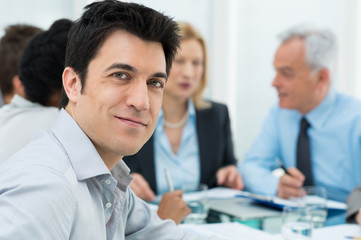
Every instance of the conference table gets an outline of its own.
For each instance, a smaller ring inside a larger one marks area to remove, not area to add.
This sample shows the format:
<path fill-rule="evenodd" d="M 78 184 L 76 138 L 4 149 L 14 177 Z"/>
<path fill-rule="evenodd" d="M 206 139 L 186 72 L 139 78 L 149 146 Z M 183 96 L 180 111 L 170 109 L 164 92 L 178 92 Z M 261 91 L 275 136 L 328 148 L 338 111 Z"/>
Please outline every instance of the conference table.
<path fill-rule="evenodd" d="M 260 239 L 264 238 L 271 239 L 282 239 L 281 233 L 282 219 L 282 209 L 268 206 L 254 201 L 250 199 L 239 197 L 234 197 L 234 192 L 224 189 L 220 189 L 224 192 L 218 192 L 212 197 L 207 198 L 207 205 L 209 208 L 208 215 L 203 224 L 192 224 L 192 222 L 187 222 L 181 227 L 191 232 L 199 232 L 204 234 L 210 231 L 214 231 L 221 236 L 229 236 L 224 239 L 233 239 L 229 234 L 233 231 L 238 237 L 234 239 Z M 335 239 L 347 239 L 339 236 L 346 236 L 349 232 L 361 237 L 361 230 L 358 226 L 345 224 L 345 209 L 328 210 L 327 218 L 322 229 L 314 229 L 315 236 L 325 236 L 312 239 L 325 239 L 330 240 Z M 334 237 L 324 234 L 331 231 L 335 232 Z M 255 238 L 248 238 L 252 235 Z M 222 196 L 216 198 L 214 196 Z M 334 226 L 340 226 L 337 228 Z"/>

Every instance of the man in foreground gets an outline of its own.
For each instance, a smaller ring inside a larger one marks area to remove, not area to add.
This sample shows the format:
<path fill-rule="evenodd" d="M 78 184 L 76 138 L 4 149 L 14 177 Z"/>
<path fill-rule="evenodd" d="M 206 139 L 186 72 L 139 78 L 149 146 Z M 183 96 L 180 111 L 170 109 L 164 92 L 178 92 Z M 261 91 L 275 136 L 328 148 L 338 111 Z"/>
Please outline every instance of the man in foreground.
<path fill-rule="evenodd" d="M 0 238 L 9 239 L 175 239 L 195 239 L 177 228 L 172 220 L 163 221 L 141 200 L 134 195 L 129 186 L 132 179 L 121 157 L 136 153 L 149 138 L 154 130 L 162 100 L 163 90 L 171 64 L 179 43 L 176 23 L 167 17 L 153 10 L 137 4 L 113 1 L 109 0 L 88 5 L 83 15 L 70 30 L 66 55 L 65 69 L 63 73 L 63 84 L 64 90 L 61 105 L 62 109 L 57 120 L 49 132 L 41 132 L 30 143 L 2 165 L 0 172 Z M 109 172 L 115 166 L 119 175 L 113 177 Z"/>

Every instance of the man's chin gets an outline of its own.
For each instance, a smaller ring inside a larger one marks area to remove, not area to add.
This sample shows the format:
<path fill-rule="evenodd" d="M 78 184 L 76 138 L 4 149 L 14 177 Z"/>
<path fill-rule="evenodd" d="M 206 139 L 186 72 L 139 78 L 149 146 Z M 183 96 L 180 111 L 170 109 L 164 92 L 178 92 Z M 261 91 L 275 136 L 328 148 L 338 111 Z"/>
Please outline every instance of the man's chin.
<path fill-rule="evenodd" d="M 123 156 L 130 156 L 135 154 L 141 149 L 144 144 L 138 147 L 134 147 L 127 149 L 128 151 L 124 153 L 123 152 Z"/>

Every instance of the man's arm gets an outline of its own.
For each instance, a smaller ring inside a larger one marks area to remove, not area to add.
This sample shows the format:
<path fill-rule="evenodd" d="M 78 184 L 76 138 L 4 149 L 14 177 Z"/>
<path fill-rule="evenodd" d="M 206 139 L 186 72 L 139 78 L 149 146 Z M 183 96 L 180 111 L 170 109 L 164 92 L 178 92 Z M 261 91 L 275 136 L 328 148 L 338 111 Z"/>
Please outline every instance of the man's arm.
<path fill-rule="evenodd" d="M 39 166 L 31 167 L 27 167 L 19 166 L 19 169 L 13 169 L 6 171 L 1 171 L 0 186 L 0 239 L 68 239 L 71 231 L 75 203 L 73 196 L 73 192 L 69 182 L 56 172 L 46 167 Z"/>
<path fill-rule="evenodd" d="M 360 185 L 351 192 L 346 201 L 347 205 L 346 220 L 348 222 L 356 222 L 361 225 L 361 211 L 360 213 L 361 207 L 361 185 Z"/>
<path fill-rule="evenodd" d="M 279 157 L 279 139 L 277 125 L 277 110 L 274 106 L 264 122 L 261 132 L 246 155 L 244 160 L 239 168 L 242 175 L 245 187 L 248 191 L 270 195 L 276 195 L 277 193 L 279 179 L 272 174 L 272 171 L 276 166 L 275 158 Z"/>

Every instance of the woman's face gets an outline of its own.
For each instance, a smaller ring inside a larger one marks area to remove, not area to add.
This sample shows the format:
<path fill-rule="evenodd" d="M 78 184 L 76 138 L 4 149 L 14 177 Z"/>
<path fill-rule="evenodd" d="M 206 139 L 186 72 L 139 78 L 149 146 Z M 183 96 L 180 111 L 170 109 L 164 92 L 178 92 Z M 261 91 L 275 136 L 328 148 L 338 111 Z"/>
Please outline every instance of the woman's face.
<path fill-rule="evenodd" d="M 204 56 L 202 46 L 198 40 L 194 39 L 181 40 L 181 47 L 176 55 L 171 68 L 168 80 L 166 84 L 165 90 L 164 94 L 174 97 L 174 98 L 187 99 L 192 96 L 199 86 L 204 69 Z"/>

